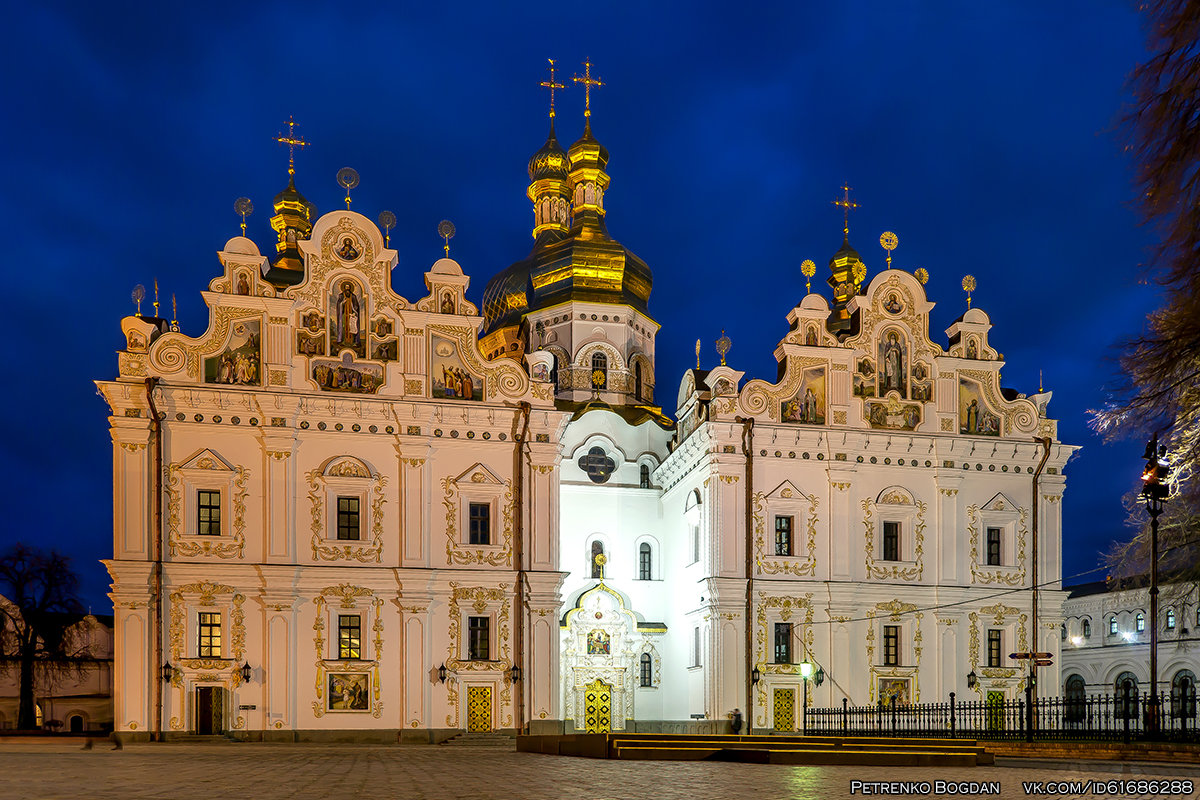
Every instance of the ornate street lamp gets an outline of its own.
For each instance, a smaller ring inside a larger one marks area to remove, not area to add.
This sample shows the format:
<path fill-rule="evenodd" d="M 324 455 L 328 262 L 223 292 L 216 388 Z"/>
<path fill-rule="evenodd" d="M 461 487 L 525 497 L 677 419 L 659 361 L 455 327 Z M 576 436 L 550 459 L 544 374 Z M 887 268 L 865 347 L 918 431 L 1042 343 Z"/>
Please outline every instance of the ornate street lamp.
<path fill-rule="evenodd" d="M 507 672 L 507 676 L 512 683 L 517 683 L 520 679 L 520 670 L 518 666 L 514 664 Z"/>
<path fill-rule="evenodd" d="M 1143 482 L 1141 494 L 1151 519 L 1151 572 L 1150 601 L 1151 631 L 1150 654 L 1150 694 L 1147 704 L 1147 732 L 1152 736 L 1157 736 L 1160 722 L 1157 686 L 1158 666 L 1157 648 L 1158 644 L 1158 518 L 1162 514 L 1169 491 L 1168 479 L 1172 470 L 1166 458 L 1166 446 L 1159 446 L 1157 432 L 1148 442 L 1143 457 L 1147 460 L 1141 478 Z"/>
<path fill-rule="evenodd" d="M 973 669 L 966 675 L 967 684 L 969 688 L 974 688 L 977 684 L 977 676 Z"/>
<path fill-rule="evenodd" d="M 171 682 L 174 677 L 175 669 L 169 662 L 162 664 L 161 671 L 161 677 L 163 682 Z"/>
<path fill-rule="evenodd" d="M 444 663 L 437 668 L 438 681 L 444 684 L 447 678 L 447 669 Z"/>
<path fill-rule="evenodd" d="M 760 682 L 761 678 L 761 672 L 756 665 L 751 672 L 751 680 L 753 686 Z"/>
<path fill-rule="evenodd" d="M 814 671 L 814 667 L 811 662 L 805 661 L 799 664 L 799 669 L 803 682 L 802 709 L 802 734 L 807 735 L 806 713 L 807 715 L 807 694 L 808 682 Z"/>
<path fill-rule="evenodd" d="M 240 670 L 243 683 L 249 683 L 252 677 L 252 670 L 247 661 L 242 666 Z"/>

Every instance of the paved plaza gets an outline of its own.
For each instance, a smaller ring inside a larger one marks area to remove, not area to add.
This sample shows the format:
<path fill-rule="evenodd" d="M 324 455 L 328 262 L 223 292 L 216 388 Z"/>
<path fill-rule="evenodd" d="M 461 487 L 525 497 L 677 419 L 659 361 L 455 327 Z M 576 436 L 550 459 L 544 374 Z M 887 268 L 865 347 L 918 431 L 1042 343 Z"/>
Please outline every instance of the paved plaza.
<path fill-rule="evenodd" d="M 278 799 L 367 798 L 450 800 L 609 800 L 714 798 L 720 800 L 851 797 L 851 781 L 999 781 L 1001 798 L 1026 798 L 1024 781 L 1114 780 L 1136 778 L 1162 779 L 1163 775 L 1122 775 L 1108 770 L 1035 769 L 1005 766 L 936 770 L 921 768 L 877 769 L 716 763 L 607 761 L 523 753 L 494 747 L 384 746 L 305 744 L 140 744 L 115 752 L 107 742 L 90 751 L 80 750 L 78 741 L 0 743 L 0 796 L 3 800 L 75 798 L 176 800 L 226 798 Z M 1183 766 L 1176 774 L 1200 783 L 1200 774 Z M 1097 795 L 1089 790 L 1087 797 L 1109 796 L 1132 797 L 1137 794 Z"/>

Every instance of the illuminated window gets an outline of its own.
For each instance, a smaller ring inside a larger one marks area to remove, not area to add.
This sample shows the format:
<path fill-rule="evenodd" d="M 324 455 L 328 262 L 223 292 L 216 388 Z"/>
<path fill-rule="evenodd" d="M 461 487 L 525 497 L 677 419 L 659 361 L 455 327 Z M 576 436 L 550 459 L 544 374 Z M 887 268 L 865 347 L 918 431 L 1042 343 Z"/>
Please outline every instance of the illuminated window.
<path fill-rule="evenodd" d="M 1173 630 L 1176 626 L 1176 616 L 1173 609 L 1168 609 L 1166 613 L 1165 624 L 1166 629 Z"/>
<path fill-rule="evenodd" d="M 198 656 L 202 658 L 221 658 L 221 614 L 217 612 L 200 612 L 198 616 Z"/>
<path fill-rule="evenodd" d="M 219 490 L 199 490 L 197 494 L 197 534 L 202 535 L 217 536 L 221 535 L 221 506 Z"/>
<path fill-rule="evenodd" d="M 792 556 L 792 533 L 793 517 L 789 516 L 775 516 L 775 555 L 780 556 Z"/>
<path fill-rule="evenodd" d="M 338 496 L 337 501 L 337 540 L 360 540 L 360 518 L 359 497 Z"/>
<path fill-rule="evenodd" d="M 1109 635 L 1116 635 L 1118 632 L 1118 625 L 1117 620 L 1115 616 L 1109 618 Z"/>
<path fill-rule="evenodd" d="M 338 659 L 361 659 L 361 619 L 359 615 L 338 615 Z"/>
<path fill-rule="evenodd" d="M 601 389 L 607 387 L 607 376 L 608 362 L 606 354 L 597 352 L 592 357 L 592 370 L 591 383 L 596 388 Z"/>
<path fill-rule="evenodd" d="M 1138 613 L 1135 617 L 1135 630 L 1138 632 L 1143 632 L 1145 629 L 1145 618 L 1144 614 Z"/>
<path fill-rule="evenodd" d="M 1090 620 L 1084 619 L 1082 622 L 1082 635 L 1084 639 L 1090 638 L 1091 633 L 1091 629 Z"/>

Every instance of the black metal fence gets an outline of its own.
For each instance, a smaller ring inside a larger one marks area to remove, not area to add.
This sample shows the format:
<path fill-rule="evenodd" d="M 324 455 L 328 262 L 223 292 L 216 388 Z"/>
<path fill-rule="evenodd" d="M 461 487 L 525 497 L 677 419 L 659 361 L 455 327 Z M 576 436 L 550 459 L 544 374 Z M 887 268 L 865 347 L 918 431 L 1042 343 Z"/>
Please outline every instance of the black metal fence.
<path fill-rule="evenodd" d="M 850 706 L 844 698 L 842 708 L 810 708 L 804 715 L 804 731 L 813 734 L 931 737 L 1021 740 L 1200 741 L 1197 725 L 1197 705 L 1195 691 L 1184 695 L 1161 692 L 1158 696 L 1130 691 L 1121 694 L 1038 698 L 998 699 L 961 701 L 951 692 L 948 702 L 912 704 L 889 703 L 872 706 Z"/>

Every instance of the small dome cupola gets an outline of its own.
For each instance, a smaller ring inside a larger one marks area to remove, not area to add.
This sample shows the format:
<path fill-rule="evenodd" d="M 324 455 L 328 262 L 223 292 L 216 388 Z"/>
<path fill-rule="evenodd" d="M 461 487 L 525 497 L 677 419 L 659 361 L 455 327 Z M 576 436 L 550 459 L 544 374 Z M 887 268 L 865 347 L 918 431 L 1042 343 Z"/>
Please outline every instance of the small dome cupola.
<path fill-rule="evenodd" d="M 266 276 L 269 281 L 278 286 L 296 285 L 304 279 L 303 260 L 297 244 L 298 240 L 310 238 L 312 227 L 311 221 L 316 215 L 316 208 L 296 189 L 295 182 L 294 154 L 296 147 L 307 147 L 310 143 L 294 133 L 296 123 L 290 118 L 288 135 L 279 134 L 275 140 L 289 147 L 288 186 L 275 197 L 273 203 L 274 214 L 269 221 L 277 234 L 276 255 Z"/>
<path fill-rule="evenodd" d="M 832 333 L 839 334 L 851 330 L 851 321 L 847 306 L 851 298 L 860 293 L 860 288 L 866 276 L 866 267 L 859 254 L 850 244 L 848 238 L 848 214 L 851 209 L 859 208 L 860 204 L 850 200 L 849 195 L 850 187 L 843 184 L 843 198 L 833 201 L 833 204 L 842 208 L 844 213 L 842 245 L 829 262 L 830 276 L 826 279 L 834 294 L 834 301 L 832 305 L 827 327 Z"/>
<path fill-rule="evenodd" d="M 550 130 L 546 142 L 530 159 L 528 165 L 529 186 L 526 194 L 534 206 L 534 227 L 532 233 L 536 239 L 549 230 L 564 233 L 569 229 L 571 217 L 571 167 L 568 155 L 562 148 L 556 137 L 555 128 L 554 90 L 564 88 L 563 84 L 556 82 L 554 61 L 550 59 L 550 79 L 539 84 L 551 90 L 550 114 Z"/>
<path fill-rule="evenodd" d="M 593 86 L 597 87 L 605 85 L 599 78 L 593 78 L 590 71 L 591 61 L 585 61 L 585 75 L 581 77 L 577 75 L 572 80 L 585 86 L 585 132 L 569 149 L 571 166 L 570 176 L 574 187 L 573 205 L 576 221 L 594 222 L 603 230 L 604 204 L 604 194 L 610 183 L 610 176 L 604 171 L 610 157 L 607 149 L 596 140 L 590 128 L 590 91 Z"/>

